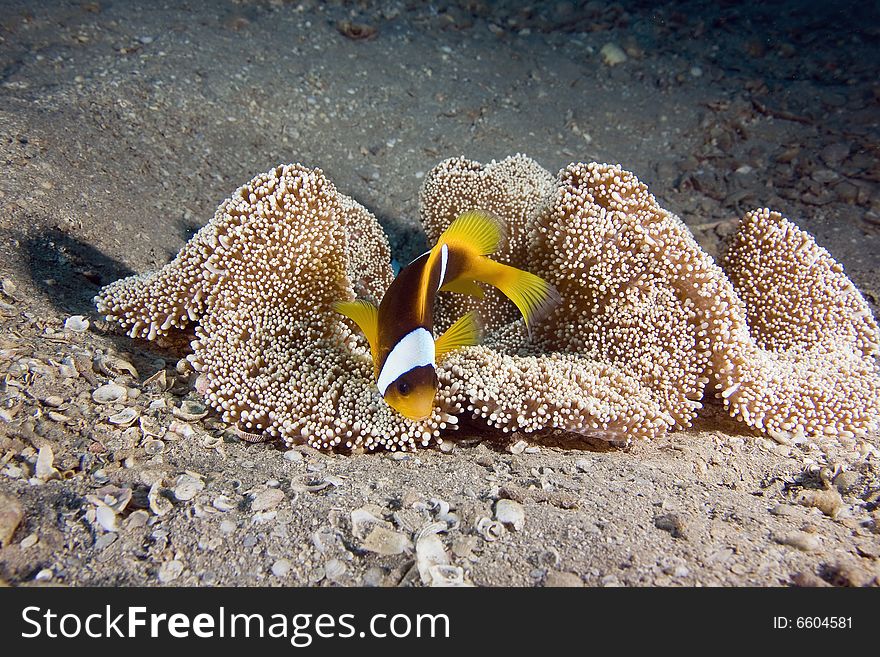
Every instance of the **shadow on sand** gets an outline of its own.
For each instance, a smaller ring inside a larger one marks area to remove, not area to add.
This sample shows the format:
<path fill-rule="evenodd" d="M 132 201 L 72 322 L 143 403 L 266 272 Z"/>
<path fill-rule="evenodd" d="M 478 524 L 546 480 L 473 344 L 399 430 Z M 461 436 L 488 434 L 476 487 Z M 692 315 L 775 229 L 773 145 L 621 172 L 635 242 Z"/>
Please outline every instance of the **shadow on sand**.
<path fill-rule="evenodd" d="M 51 228 L 37 235 L 21 235 L 17 236 L 25 251 L 30 274 L 34 283 L 59 311 L 70 314 L 90 314 L 96 312 L 92 299 L 101 287 L 120 278 L 134 274 L 128 267 L 104 254 L 95 248 L 56 228 Z"/>

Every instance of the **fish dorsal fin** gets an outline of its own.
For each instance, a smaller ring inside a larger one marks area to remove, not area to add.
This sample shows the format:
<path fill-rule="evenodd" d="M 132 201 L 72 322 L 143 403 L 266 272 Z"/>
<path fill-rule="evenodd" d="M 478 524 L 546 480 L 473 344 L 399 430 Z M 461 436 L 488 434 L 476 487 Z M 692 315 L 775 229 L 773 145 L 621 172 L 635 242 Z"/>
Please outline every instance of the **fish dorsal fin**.
<path fill-rule="evenodd" d="M 499 219 L 483 211 L 473 210 L 460 214 L 442 234 L 430 252 L 424 270 L 418 303 L 419 317 L 423 317 L 429 293 L 431 274 L 445 244 L 449 250 L 456 249 L 478 256 L 484 256 L 495 252 L 505 236 L 504 227 Z"/>
<path fill-rule="evenodd" d="M 376 361 L 378 341 L 378 308 L 373 304 L 365 300 L 355 300 L 353 301 L 338 301 L 333 304 L 333 309 L 347 317 L 357 324 L 368 340 L 374 362 Z"/>
<path fill-rule="evenodd" d="M 444 232 L 438 240 L 438 245 L 445 243 L 451 246 L 460 246 L 479 255 L 488 255 L 495 252 L 505 237 L 504 227 L 498 218 L 483 211 L 474 210 L 465 212 L 458 216 Z"/>
<path fill-rule="evenodd" d="M 438 338 L 435 341 L 435 358 L 439 360 L 444 355 L 458 348 L 477 344 L 480 337 L 481 331 L 477 315 L 475 311 L 470 311 L 461 317 Z"/>
<path fill-rule="evenodd" d="M 481 299 L 484 297 L 484 290 L 474 281 L 465 277 L 461 277 L 446 284 L 440 288 L 440 291 L 463 294 Z"/>

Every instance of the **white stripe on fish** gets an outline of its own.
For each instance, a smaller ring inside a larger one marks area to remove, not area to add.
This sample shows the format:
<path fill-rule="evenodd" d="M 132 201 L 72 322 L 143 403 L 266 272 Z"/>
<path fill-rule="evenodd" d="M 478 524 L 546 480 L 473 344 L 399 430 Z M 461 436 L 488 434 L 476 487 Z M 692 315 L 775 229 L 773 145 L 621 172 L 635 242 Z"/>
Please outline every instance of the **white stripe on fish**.
<path fill-rule="evenodd" d="M 389 386 L 402 375 L 417 367 L 429 365 L 435 365 L 435 347 L 433 335 L 423 327 L 419 327 L 404 336 L 392 349 L 385 361 L 377 381 L 377 386 L 380 392 L 384 396 Z"/>
<path fill-rule="evenodd" d="M 441 268 L 439 280 L 438 284 L 437 289 L 438 290 L 443 286 L 445 278 L 447 266 L 448 258 L 448 246 L 444 243 L 441 247 Z"/>

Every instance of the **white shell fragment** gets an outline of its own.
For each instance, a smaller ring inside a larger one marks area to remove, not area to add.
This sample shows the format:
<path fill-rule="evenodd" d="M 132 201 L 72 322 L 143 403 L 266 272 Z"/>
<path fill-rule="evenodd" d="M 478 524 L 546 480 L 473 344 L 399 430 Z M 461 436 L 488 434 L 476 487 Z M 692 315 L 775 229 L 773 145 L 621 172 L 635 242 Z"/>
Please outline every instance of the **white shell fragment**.
<path fill-rule="evenodd" d="M 523 440 L 518 440 L 517 442 L 510 446 L 510 452 L 515 455 L 520 455 L 525 451 L 528 446 L 527 442 Z"/>
<path fill-rule="evenodd" d="M 39 450 L 35 468 L 35 477 L 40 480 L 45 481 L 62 478 L 59 472 L 53 465 L 54 457 L 52 448 L 48 445 L 44 445 Z"/>
<path fill-rule="evenodd" d="M 190 438 L 196 435 L 196 431 L 190 425 L 183 421 L 173 420 L 168 427 L 169 432 L 183 438 Z M 170 437 L 169 440 L 173 440 L 176 438 Z"/>
<path fill-rule="evenodd" d="M 385 522 L 377 517 L 367 509 L 362 507 L 352 511 L 350 515 L 353 535 L 358 539 L 362 539 L 366 536 L 367 532 L 372 525 L 381 524 Z"/>
<path fill-rule="evenodd" d="M 185 421 L 195 421 L 204 418 L 207 414 L 207 408 L 202 404 L 192 400 L 183 400 L 179 407 L 172 408 L 173 415 L 178 418 Z"/>
<path fill-rule="evenodd" d="M 342 482 L 341 479 L 332 475 L 328 475 L 318 481 L 309 480 L 305 483 L 294 481 L 291 484 L 291 489 L 297 492 L 305 492 L 316 493 L 331 487 L 339 486 Z"/>
<path fill-rule="evenodd" d="M 251 506 L 251 510 L 257 512 L 265 511 L 276 507 L 286 500 L 286 496 L 284 492 L 276 488 L 270 488 L 260 491 L 253 495 Z"/>
<path fill-rule="evenodd" d="M 123 386 L 114 383 L 110 383 L 101 386 L 92 393 L 92 397 L 95 402 L 103 404 L 117 403 L 126 401 L 128 396 L 127 389 Z"/>
<path fill-rule="evenodd" d="M 291 562 L 287 559 L 279 559 L 272 565 L 271 570 L 272 574 L 279 578 L 283 578 L 287 576 L 290 571 L 292 566 Z"/>
<path fill-rule="evenodd" d="M 98 353 L 93 360 L 93 367 L 102 374 L 109 377 L 114 377 L 123 374 L 127 374 L 135 378 L 139 376 L 135 367 L 129 362 L 116 356 Z"/>
<path fill-rule="evenodd" d="M 187 501 L 193 499 L 205 486 L 204 482 L 200 479 L 194 476 L 187 474 L 183 474 L 177 478 L 174 489 L 174 495 L 177 500 L 182 501 Z"/>
<path fill-rule="evenodd" d="M 436 534 L 426 534 L 421 536 L 416 544 L 416 562 L 422 583 L 429 586 L 433 584 L 433 579 L 430 569 L 435 566 L 443 566 L 449 564 L 449 557 L 441 540 Z"/>
<path fill-rule="evenodd" d="M 136 409 L 129 407 L 109 417 L 108 420 L 111 424 L 122 426 L 129 426 L 138 418 L 139 413 Z"/>
<path fill-rule="evenodd" d="M 478 520 L 475 527 L 477 531 L 486 541 L 491 542 L 497 540 L 503 536 L 505 532 L 504 526 L 501 522 L 485 517 L 483 517 Z"/>
<path fill-rule="evenodd" d="M 502 499 L 497 501 L 495 509 L 495 516 L 498 521 L 508 526 L 512 526 L 516 531 L 520 531 L 524 527 L 525 519 L 525 514 L 523 506 L 519 503 L 515 501 L 507 499 Z"/>
<path fill-rule="evenodd" d="M 142 383 L 145 388 L 152 387 L 160 391 L 165 391 L 170 387 L 166 372 L 163 368 L 149 377 Z"/>
<path fill-rule="evenodd" d="M 400 533 L 381 526 L 374 526 L 367 535 L 361 544 L 362 548 L 375 553 L 386 556 L 396 555 L 412 549 L 412 543 L 408 537 Z"/>
<path fill-rule="evenodd" d="M 182 562 L 178 560 L 173 560 L 163 563 L 160 567 L 158 573 L 158 578 L 161 583 L 167 583 L 175 580 L 184 572 L 184 566 Z"/>
<path fill-rule="evenodd" d="M 473 585 L 465 581 L 463 568 L 459 566 L 445 565 L 436 565 L 429 568 L 429 573 L 432 587 L 471 587 Z"/>
<path fill-rule="evenodd" d="M 39 539 L 36 533 L 32 533 L 20 541 L 20 546 L 23 551 L 32 547 L 38 543 Z"/>
<path fill-rule="evenodd" d="M 172 510 L 173 506 L 170 500 L 162 495 L 159 482 L 157 482 L 152 485 L 148 494 L 148 500 L 150 509 L 158 516 L 163 516 Z"/>
<path fill-rule="evenodd" d="M 143 446 L 145 453 L 149 456 L 156 456 L 162 453 L 165 448 L 165 443 L 161 440 L 153 438 L 149 438 L 144 441 Z"/>
<path fill-rule="evenodd" d="M 108 485 L 99 489 L 92 495 L 87 495 L 86 499 L 97 507 L 106 506 L 110 508 L 116 513 L 120 513 L 126 508 L 132 497 L 132 490 L 129 488 L 119 487 Z"/>
<path fill-rule="evenodd" d="M 164 432 L 163 431 L 161 426 L 157 420 L 148 416 L 141 416 L 139 420 L 139 425 L 144 437 L 161 437 Z"/>
<path fill-rule="evenodd" d="M 65 330 L 76 332 L 83 332 L 87 331 L 90 325 L 89 320 L 81 315 L 74 315 L 66 319 L 64 325 Z"/>
<path fill-rule="evenodd" d="M 234 500 L 229 497 L 224 495 L 220 495 L 215 498 L 212 502 L 212 506 L 216 509 L 222 512 L 227 512 L 232 510 L 236 508 L 236 504 Z"/>
<path fill-rule="evenodd" d="M 613 43 L 608 43 L 602 47 L 599 53 L 604 64 L 608 66 L 614 66 L 627 61 L 628 57 L 621 47 Z"/>
<path fill-rule="evenodd" d="M 339 559 L 334 558 L 327 561 L 324 566 L 326 579 L 333 582 L 340 582 L 346 573 L 347 567 L 345 563 Z"/>
<path fill-rule="evenodd" d="M 98 523 L 105 531 L 110 532 L 119 531 L 116 522 L 116 514 L 112 508 L 104 504 L 98 504 L 96 511 L 96 519 Z"/>
<path fill-rule="evenodd" d="M 199 374 L 196 379 L 194 383 L 194 388 L 199 394 L 204 395 L 208 394 L 209 384 L 209 380 L 207 376 L 203 374 Z"/>
<path fill-rule="evenodd" d="M 62 377 L 67 378 L 77 378 L 79 374 L 75 361 L 71 356 L 65 356 L 62 360 L 59 366 L 59 372 Z"/>

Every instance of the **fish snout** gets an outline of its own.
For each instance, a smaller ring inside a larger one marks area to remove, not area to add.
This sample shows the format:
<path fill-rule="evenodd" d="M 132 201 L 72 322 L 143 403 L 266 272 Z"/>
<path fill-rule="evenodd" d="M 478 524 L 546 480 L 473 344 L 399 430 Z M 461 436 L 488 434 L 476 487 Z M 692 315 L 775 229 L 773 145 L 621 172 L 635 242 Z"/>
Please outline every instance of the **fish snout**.
<path fill-rule="evenodd" d="M 427 419 L 433 413 L 434 401 L 438 387 L 437 377 L 433 367 L 427 366 L 412 369 L 393 382 L 387 389 L 384 396 L 387 403 L 398 412 L 410 419 L 416 421 Z"/>

